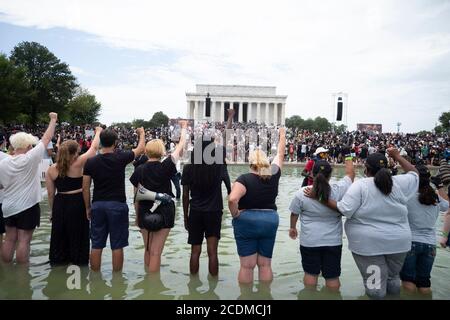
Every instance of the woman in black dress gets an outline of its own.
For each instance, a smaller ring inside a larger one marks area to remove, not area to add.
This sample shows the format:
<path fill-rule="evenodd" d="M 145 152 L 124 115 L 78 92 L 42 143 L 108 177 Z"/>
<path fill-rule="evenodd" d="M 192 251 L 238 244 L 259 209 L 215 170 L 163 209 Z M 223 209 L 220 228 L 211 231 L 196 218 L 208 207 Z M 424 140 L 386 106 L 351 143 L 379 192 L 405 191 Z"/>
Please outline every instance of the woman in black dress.
<path fill-rule="evenodd" d="M 99 138 L 102 127 L 97 127 L 95 137 L 88 151 L 79 157 L 80 145 L 74 140 L 67 140 L 60 145 L 57 155 L 56 163 L 49 167 L 46 176 L 46 183 L 51 214 L 50 218 L 52 223 L 49 258 L 51 265 L 62 264 L 66 264 L 87 265 L 89 261 L 89 221 L 86 215 L 86 211 L 82 194 L 82 180 L 83 168 L 87 160 L 95 155 L 99 147 Z"/>

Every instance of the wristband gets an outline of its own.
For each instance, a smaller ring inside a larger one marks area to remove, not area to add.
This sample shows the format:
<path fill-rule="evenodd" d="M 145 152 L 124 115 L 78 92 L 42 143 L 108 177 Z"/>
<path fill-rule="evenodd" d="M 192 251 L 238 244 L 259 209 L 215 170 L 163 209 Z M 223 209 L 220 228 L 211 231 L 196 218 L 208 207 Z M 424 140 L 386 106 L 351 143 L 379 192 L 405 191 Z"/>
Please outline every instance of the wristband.
<path fill-rule="evenodd" d="M 353 161 L 353 157 L 350 156 L 346 156 L 348 157 L 345 157 L 345 161 Z"/>

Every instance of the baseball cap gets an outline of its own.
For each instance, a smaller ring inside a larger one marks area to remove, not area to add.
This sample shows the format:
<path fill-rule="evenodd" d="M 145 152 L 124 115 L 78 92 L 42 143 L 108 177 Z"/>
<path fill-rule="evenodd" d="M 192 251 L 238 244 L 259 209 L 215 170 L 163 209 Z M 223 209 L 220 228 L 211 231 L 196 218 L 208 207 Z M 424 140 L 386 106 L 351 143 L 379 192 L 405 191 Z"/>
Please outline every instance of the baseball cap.
<path fill-rule="evenodd" d="M 317 155 L 321 153 L 327 153 L 329 150 L 322 147 L 318 147 L 320 148 L 317 148 L 314 154 L 315 155 Z"/>
<path fill-rule="evenodd" d="M 377 171 L 382 168 L 387 168 L 388 164 L 387 158 L 386 157 L 383 153 L 377 152 L 368 156 L 366 163 L 367 165 L 376 171 Z"/>

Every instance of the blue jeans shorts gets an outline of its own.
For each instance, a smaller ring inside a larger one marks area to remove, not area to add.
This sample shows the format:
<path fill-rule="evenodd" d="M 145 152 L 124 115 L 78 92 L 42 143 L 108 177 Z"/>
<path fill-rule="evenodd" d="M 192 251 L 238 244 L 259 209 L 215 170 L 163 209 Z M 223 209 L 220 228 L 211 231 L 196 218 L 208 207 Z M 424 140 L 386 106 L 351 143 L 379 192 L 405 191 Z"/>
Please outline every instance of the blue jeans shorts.
<path fill-rule="evenodd" d="M 237 249 L 239 256 L 244 257 L 252 255 L 257 253 L 263 257 L 272 258 L 272 255 L 277 231 L 279 223 L 279 217 L 277 212 L 273 210 L 243 210 L 238 217 L 233 219 L 232 223 L 234 231 L 234 236 L 236 241 Z"/>
<path fill-rule="evenodd" d="M 431 287 L 431 272 L 435 258 L 436 254 L 436 246 L 434 245 L 418 242 L 412 242 L 412 246 L 406 257 L 403 267 L 400 273 L 401 280 L 411 282 L 415 284 L 419 288 L 427 288 Z"/>
<path fill-rule="evenodd" d="M 129 209 L 126 203 L 114 201 L 97 201 L 92 203 L 91 212 L 91 221 L 90 236 L 92 249 L 101 249 L 105 248 L 107 239 L 109 234 L 111 248 L 112 250 L 121 249 L 128 246 L 129 226 L 129 216 L 128 218 Z"/>

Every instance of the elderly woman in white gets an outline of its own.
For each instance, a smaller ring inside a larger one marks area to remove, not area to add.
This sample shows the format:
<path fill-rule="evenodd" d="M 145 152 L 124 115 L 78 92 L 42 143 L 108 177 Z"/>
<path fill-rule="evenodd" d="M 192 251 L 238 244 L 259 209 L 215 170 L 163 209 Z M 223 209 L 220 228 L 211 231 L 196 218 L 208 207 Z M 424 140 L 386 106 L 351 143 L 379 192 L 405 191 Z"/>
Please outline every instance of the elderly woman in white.
<path fill-rule="evenodd" d="M 46 147 L 49 143 L 54 134 L 57 118 L 57 113 L 50 113 L 50 122 L 48 127 L 41 140 L 37 143 L 37 138 L 29 134 L 22 132 L 16 133 L 10 137 L 10 142 L 14 150 L 14 155 L 0 161 L 0 183 L 3 187 L 4 197 L 2 204 L 2 211 L 5 219 L 6 231 L 5 239 L 2 248 L 2 257 L 5 262 L 11 262 L 16 251 L 16 259 L 17 263 L 26 263 L 29 261 L 30 245 L 34 229 L 39 226 L 40 220 L 40 212 L 39 203 L 42 197 L 40 178 L 38 173 L 39 165 L 43 158 L 46 151 Z M 38 144 L 33 148 L 36 143 Z"/>

